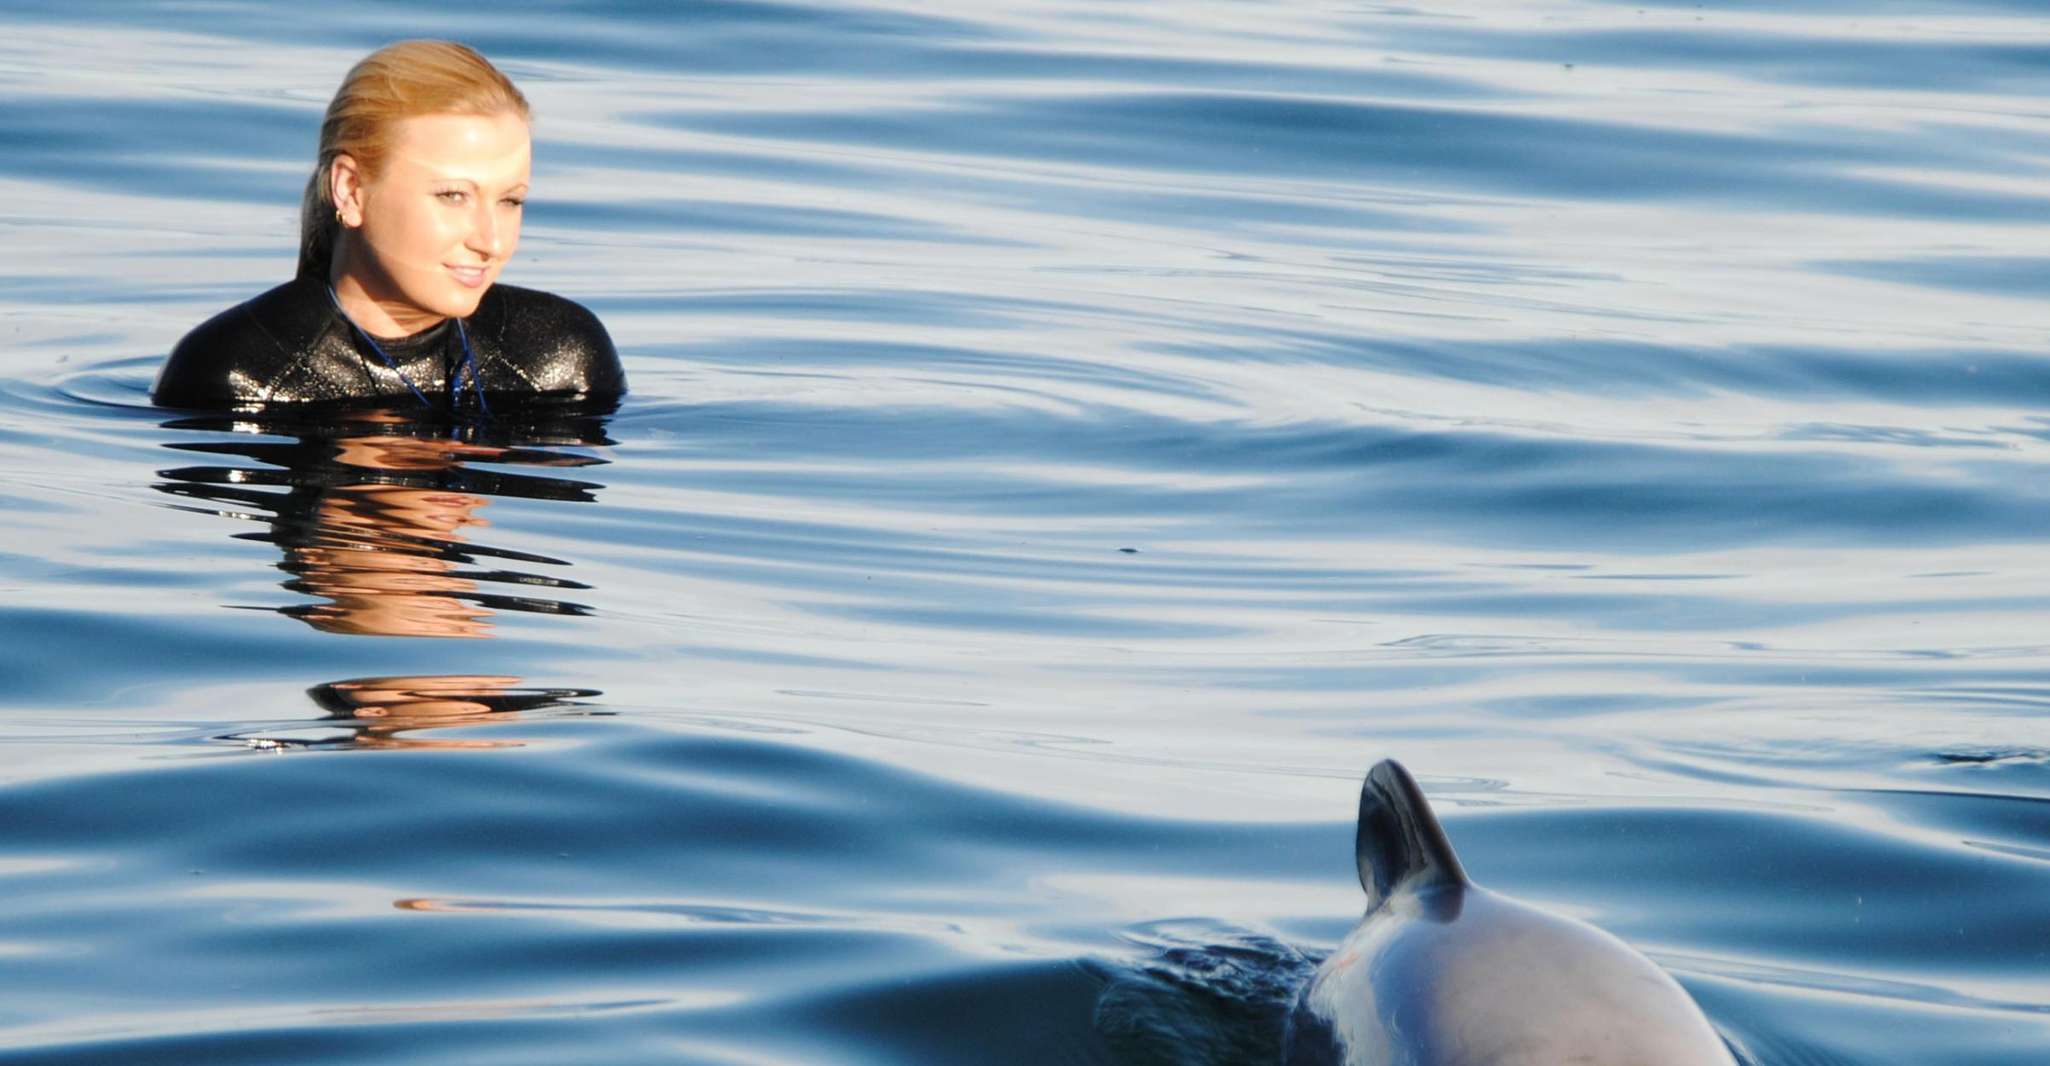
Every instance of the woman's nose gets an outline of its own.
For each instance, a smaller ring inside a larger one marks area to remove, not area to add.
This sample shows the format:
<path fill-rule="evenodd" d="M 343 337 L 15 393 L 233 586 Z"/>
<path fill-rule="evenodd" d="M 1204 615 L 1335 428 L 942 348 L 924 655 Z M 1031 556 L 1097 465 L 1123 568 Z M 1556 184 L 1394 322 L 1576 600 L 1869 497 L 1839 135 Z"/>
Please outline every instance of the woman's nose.
<path fill-rule="evenodd" d="M 496 259 L 501 256 L 503 247 L 503 227 L 488 204 L 484 205 L 476 212 L 467 245 L 470 250 L 488 259 Z"/>

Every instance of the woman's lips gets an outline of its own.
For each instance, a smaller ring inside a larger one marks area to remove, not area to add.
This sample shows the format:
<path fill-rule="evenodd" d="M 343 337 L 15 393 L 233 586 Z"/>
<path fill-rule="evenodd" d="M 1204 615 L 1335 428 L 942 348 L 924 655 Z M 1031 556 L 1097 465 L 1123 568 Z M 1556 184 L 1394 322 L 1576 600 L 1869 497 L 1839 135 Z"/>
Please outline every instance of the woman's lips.
<path fill-rule="evenodd" d="M 448 271 L 459 283 L 467 287 L 474 288 L 480 287 L 489 279 L 490 273 L 489 268 L 481 266 L 472 267 L 454 266 L 447 266 Z"/>

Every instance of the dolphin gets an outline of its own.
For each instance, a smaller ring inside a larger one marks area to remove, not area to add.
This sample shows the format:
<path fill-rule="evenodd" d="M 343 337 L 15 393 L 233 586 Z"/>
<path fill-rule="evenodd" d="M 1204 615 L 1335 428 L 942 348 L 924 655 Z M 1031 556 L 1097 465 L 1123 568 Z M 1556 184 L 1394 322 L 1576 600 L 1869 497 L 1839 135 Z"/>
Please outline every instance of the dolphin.
<path fill-rule="evenodd" d="M 1651 961 L 1608 933 L 1477 887 L 1468 877 L 1417 784 L 1401 764 L 1383 760 L 1368 773 L 1362 788 L 1356 842 L 1358 877 L 1367 897 L 1367 913 L 1297 995 L 1284 1038 L 1284 1066 L 1736 1066 L 1733 1055 L 1684 990 Z"/>

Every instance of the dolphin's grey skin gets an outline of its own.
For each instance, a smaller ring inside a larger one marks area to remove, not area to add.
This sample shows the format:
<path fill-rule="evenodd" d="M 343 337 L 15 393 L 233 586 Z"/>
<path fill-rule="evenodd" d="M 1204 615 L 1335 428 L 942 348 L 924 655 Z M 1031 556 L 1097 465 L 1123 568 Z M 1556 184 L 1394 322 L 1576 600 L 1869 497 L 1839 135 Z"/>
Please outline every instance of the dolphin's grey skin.
<path fill-rule="evenodd" d="M 1356 842 L 1357 871 L 1368 898 L 1367 914 L 1301 992 L 1289 1022 L 1285 1066 L 1736 1066 L 1733 1057 L 1683 989 L 1648 959 L 1607 933 L 1478 888 L 1468 878 L 1416 783 L 1398 763 L 1383 760 L 1370 771 L 1363 785 Z"/>

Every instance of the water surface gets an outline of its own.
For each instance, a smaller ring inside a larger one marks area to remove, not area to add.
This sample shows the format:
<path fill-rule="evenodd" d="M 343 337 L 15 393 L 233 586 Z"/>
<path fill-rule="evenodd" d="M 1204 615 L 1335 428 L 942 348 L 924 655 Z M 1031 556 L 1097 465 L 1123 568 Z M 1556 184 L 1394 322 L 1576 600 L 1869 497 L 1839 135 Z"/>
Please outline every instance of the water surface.
<path fill-rule="evenodd" d="M 398 6 L 9 4 L 0 26 L 0 832 L 0 1062 L 1230 1063 L 1272 1056 L 1280 1002 L 1358 915 L 1350 826 L 1359 775 L 1387 755 L 1418 772 L 1477 880 L 1608 927 L 1672 970 L 1751 1065 L 2033 1063 L 2050 1048 L 2050 556 L 2050 361 L 2042 354 L 2050 207 L 2050 30 L 2021 2 L 1354 5 L 735 3 L 508 3 L 461 16 Z M 154 368 L 186 328 L 284 278 L 320 107 L 355 57 L 409 34 L 466 38 L 519 79 L 538 111 L 536 190 L 512 280 L 586 302 L 620 342 L 635 391 L 617 411 L 500 424 L 461 440 L 409 421 L 196 417 L 147 406 Z"/>

